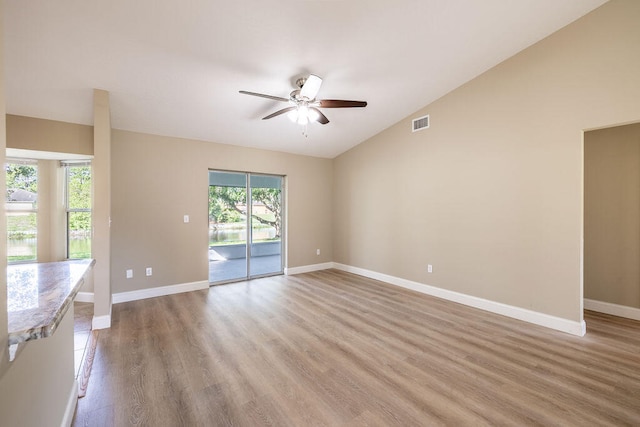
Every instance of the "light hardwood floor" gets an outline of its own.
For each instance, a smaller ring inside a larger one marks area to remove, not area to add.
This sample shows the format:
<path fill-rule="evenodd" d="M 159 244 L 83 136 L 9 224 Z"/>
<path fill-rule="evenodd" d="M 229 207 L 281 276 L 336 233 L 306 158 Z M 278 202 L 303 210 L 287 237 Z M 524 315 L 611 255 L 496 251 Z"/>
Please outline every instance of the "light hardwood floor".
<path fill-rule="evenodd" d="M 102 331 L 86 396 L 79 400 L 74 425 L 107 426 L 143 425 L 162 426 L 269 425 L 273 426 L 448 425 L 561 425 L 565 426 L 640 425 L 640 323 L 595 313 L 586 313 L 588 334 L 581 338 L 455 304 L 340 271 L 328 270 L 294 276 L 281 276 L 215 287 L 200 291 L 114 305 L 112 329 Z"/>

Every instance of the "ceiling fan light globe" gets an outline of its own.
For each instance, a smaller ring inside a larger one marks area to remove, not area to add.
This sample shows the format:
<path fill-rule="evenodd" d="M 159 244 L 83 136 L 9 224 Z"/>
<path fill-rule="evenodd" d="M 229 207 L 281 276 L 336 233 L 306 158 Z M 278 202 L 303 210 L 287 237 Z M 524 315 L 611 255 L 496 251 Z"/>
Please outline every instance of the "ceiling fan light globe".
<path fill-rule="evenodd" d="M 298 124 L 302 125 L 306 125 L 309 121 L 309 112 L 310 112 L 309 108 L 305 105 L 300 105 L 297 110 L 298 114 L 297 120 Z"/>
<path fill-rule="evenodd" d="M 297 123 L 299 114 L 297 109 L 295 110 L 293 110 L 287 114 L 287 116 L 292 122 Z"/>
<path fill-rule="evenodd" d="M 312 109 L 308 109 L 308 120 L 311 121 L 318 121 L 318 120 L 320 116 L 316 110 Z"/>
<path fill-rule="evenodd" d="M 309 120 L 309 118 L 305 115 L 299 114 L 297 121 L 297 123 L 301 125 L 305 125 L 308 124 Z"/>

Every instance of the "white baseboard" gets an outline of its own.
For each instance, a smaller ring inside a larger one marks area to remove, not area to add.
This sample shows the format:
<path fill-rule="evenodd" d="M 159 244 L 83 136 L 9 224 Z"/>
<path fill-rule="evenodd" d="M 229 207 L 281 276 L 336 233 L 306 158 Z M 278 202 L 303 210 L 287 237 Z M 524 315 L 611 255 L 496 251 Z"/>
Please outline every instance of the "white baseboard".
<path fill-rule="evenodd" d="M 612 315 L 631 319 L 640 321 L 640 309 L 632 307 L 594 300 L 584 298 L 584 307 L 585 309 L 603 313 Z"/>
<path fill-rule="evenodd" d="M 67 427 L 71 426 L 73 419 L 78 399 L 78 385 L 76 380 L 74 379 L 71 389 L 70 393 L 63 418 L 61 423 L 61 427 Z"/>
<path fill-rule="evenodd" d="M 200 282 L 196 282 L 158 287 L 126 292 L 116 293 L 112 295 L 112 303 L 114 304 L 162 296 L 198 290 L 209 289 L 209 281 L 202 281 Z M 92 322 L 92 329 L 106 329 L 111 327 L 111 312 L 108 315 L 94 316 Z"/>
<path fill-rule="evenodd" d="M 186 292 L 209 289 L 209 281 L 200 281 L 198 282 L 194 282 L 182 284 L 164 286 L 125 292 L 115 293 L 112 298 L 113 304 L 145 299 L 150 298 L 169 295 Z"/>
<path fill-rule="evenodd" d="M 76 296 L 75 301 L 80 302 L 90 303 L 94 303 L 94 293 L 92 292 L 79 292 Z"/>
<path fill-rule="evenodd" d="M 505 304 L 452 291 L 412 281 L 364 269 L 337 263 L 333 263 L 333 268 L 356 274 L 440 298 L 487 311 L 568 333 L 573 335 L 582 336 L 586 333 L 586 325 L 584 321 L 579 322 L 553 316 Z"/>
<path fill-rule="evenodd" d="M 95 316 L 93 317 L 92 322 L 92 329 L 94 330 L 103 329 L 107 329 L 111 327 L 111 314 L 107 314 L 109 315 Z"/>
<path fill-rule="evenodd" d="M 306 273 L 316 271 L 334 268 L 334 262 L 328 262 L 319 264 L 303 266 L 299 267 L 287 268 L 284 269 L 284 275 L 290 275 Z"/>

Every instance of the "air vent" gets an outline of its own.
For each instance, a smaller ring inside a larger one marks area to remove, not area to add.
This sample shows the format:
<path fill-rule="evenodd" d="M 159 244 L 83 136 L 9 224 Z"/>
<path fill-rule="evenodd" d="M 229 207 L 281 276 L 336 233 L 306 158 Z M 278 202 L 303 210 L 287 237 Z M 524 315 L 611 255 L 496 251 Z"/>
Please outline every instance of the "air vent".
<path fill-rule="evenodd" d="M 412 120 L 412 132 L 414 132 L 428 128 L 429 128 L 429 115 L 426 115 Z"/>

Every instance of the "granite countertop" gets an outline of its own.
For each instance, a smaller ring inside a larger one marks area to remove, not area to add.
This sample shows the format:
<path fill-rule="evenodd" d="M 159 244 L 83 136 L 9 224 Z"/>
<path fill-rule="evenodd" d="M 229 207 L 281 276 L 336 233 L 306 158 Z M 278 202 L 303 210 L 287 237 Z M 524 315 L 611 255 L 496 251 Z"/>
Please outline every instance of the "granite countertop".
<path fill-rule="evenodd" d="M 68 310 L 84 281 L 85 274 L 94 266 L 96 260 L 91 259 L 44 263 L 17 264 L 7 266 L 7 298 L 9 347 L 23 342 L 47 337 L 52 335 Z"/>

